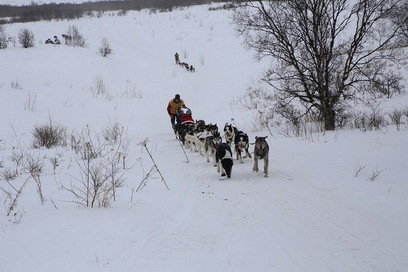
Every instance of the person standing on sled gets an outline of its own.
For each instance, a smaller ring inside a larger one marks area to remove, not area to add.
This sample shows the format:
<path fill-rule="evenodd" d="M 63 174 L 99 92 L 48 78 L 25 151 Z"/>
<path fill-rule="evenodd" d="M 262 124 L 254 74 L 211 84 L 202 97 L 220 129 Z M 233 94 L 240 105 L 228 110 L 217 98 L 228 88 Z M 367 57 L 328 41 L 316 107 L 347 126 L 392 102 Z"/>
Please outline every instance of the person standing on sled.
<path fill-rule="evenodd" d="M 181 107 L 186 107 L 184 101 L 181 99 L 179 94 L 176 94 L 174 99 L 170 100 L 167 107 L 167 111 L 171 119 L 171 122 L 173 130 L 175 130 L 175 125 L 180 123 L 179 119 L 178 112 Z"/>

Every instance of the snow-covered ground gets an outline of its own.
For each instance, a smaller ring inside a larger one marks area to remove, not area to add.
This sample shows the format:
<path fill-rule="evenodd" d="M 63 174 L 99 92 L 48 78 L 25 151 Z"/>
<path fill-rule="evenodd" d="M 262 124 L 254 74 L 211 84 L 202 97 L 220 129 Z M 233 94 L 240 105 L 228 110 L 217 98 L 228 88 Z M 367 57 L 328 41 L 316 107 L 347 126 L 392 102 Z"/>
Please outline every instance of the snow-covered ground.
<path fill-rule="evenodd" d="M 41 204 L 36 183 L 23 168 L 19 166 L 20 176 L 8 183 L 0 179 L 0 271 L 22 272 L 31 271 L 144 271 L 244 271 L 332 271 L 336 272 L 353 271 L 403 272 L 408 270 L 408 129 L 404 125 L 400 131 L 391 126 L 380 131 L 367 132 L 343 130 L 310 136 L 307 140 L 285 137 L 272 127 L 272 134 L 253 125 L 258 120 L 251 110 L 242 109 L 236 102 L 258 78 L 266 64 L 253 61 L 252 52 L 244 51 L 240 38 L 235 36 L 230 19 L 231 11 L 208 11 L 208 6 L 199 6 L 167 13 L 130 12 L 125 16 L 108 16 L 70 21 L 42 22 L 6 25 L 5 33 L 16 38 L 20 29 L 28 28 L 35 34 L 36 46 L 25 50 L 18 45 L 0 51 L 0 172 L 17 167 L 11 159 L 14 153 L 36 158 L 44 165 L 40 176 L 45 203 Z M 70 147 L 33 149 L 32 132 L 35 126 L 46 124 L 51 119 L 55 123 L 67 128 L 67 134 L 76 134 L 90 127 L 90 134 L 101 137 L 102 131 L 116 123 L 121 125 L 127 143 L 125 185 L 117 190 L 117 199 L 107 208 L 83 208 L 66 188 L 79 187 L 81 178 L 80 159 Z M 235 161 L 231 180 L 221 180 L 215 168 L 197 153 L 187 150 L 185 154 L 172 132 L 166 106 L 178 92 L 192 110 L 194 119 L 218 124 L 220 129 L 233 118 L 236 126 L 249 134 L 252 143 L 256 136 L 267 136 L 270 147 L 270 174 L 266 180 L 261 173 L 252 172 L 252 160 L 246 158 L 243 164 Z M 67 32 L 71 25 L 76 26 L 89 45 L 85 48 L 47 45 L 44 40 Z M 97 53 L 103 38 L 107 38 L 115 54 L 103 58 Z M 196 73 L 189 73 L 174 63 L 174 53 L 179 52 L 181 60 L 196 66 Z M 7 217 L 8 208 L 15 192 L 28 179 L 13 212 Z M 145 148 L 150 151 L 159 170 L 147 179 L 146 186 L 135 192 L 154 165 Z M 394 105 L 407 105 L 407 97 L 393 97 Z M 105 86 L 105 94 L 96 94 L 100 82 Z M 59 164 L 54 171 L 50 158 L 58 158 Z"/>

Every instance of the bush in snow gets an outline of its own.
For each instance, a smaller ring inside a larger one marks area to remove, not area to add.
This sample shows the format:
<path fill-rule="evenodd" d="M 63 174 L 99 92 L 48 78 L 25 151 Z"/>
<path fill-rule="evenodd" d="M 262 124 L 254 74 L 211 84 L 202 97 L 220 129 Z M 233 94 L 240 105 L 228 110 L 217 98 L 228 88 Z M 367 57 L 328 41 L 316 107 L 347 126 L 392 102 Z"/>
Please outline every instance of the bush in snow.
<path fill-rule="evenodd" d="M 5 167 L 7 168 L 3 168 L 0 172 L 0 177 L 6 181 L 8 181 L 15 180 L 18 176 L 18 171 L 16 169 L 12 169 L 9 167 Z"/>
<path fill-rule="evenodd" d="M 101 42 L 101 46 L 99 48 L 99 54 L 104 57 L 108 56 L 109 55 L 113 53 L 111 52 L 113 52 L 107 39 L 105 38 L 103 38 Z"/>
<path fill-rule="evenodd" d="M 40 178 L 42 173 L 43 173 L 43 164 L 40 158 L 39 157 L 35 157 L 29 154 L 26 159 L 25 166 L 26 170 L 30 173 L 30 177 L 33 178 L 36 183 L 37 187 L 37 192 L 39 196 L 42 205 L 44 204 L 45 200 L 45 198 L 43 193 L 43 189 L 42 183 Z"/>
<path fill-rule="evenodd" d="M 4 29 L 0 24 L 0 49 L 4 49 L 7 48 L 7 38 L 4 31 Z"/>
<path fill-rule="evenodd" d="M 73 194 L 75 198 L 74 202 L 88 208 L 103 207 L 109 207 L 112 201 L 116 201 L 116 193 L 117 189 L 123 186 L 125 181 L 124 174 L 128 169 L 125 162 L 129 142 L 125 141 L 126 136 L 122 127 L 118 122 L 110 125 L 102 131 L 104 141 L 97 135 L 93 135 L 91 128 L 87 126 L 80 135 L 72 135 L 71 143 L 74 143 L 73 148 L 80 156 L 77 160 L 79 171 L 79 176 L 73 178 L 77 181 L 68 186 L 62 185 L 63 189 Z"/>
<path fill-rule="evenodd" d="M 34 46 L 34 41 L 35 41 L 33 32 L 30 30 L 26 28 L 22 28 L 24 29 L 21 29 L 18 35 L 18 39 L 19 43 L 24 47 L 22 48 L 29 48 Z"/>
<path fill-rule="evenodd" d="M 35 126 L 35 127 L 32 133 L 33 135 L 33 147 L 38 148 L 42 147 L 51 148 L 57 146 L 66 146 L 66 128 L 58 124 L 54 124 L 50 118 L 49 123 L 42 125 Z"/>
<path fill-rule="evenodd" d="M 352 130 L 355 128 L 364 131 L 378 130 L 388 125 L 386 118 L 386 114 L 384 113 L 380 103 L 373 105 L 375 104 L 368 105 L 368 110 L 358 111 L 354 112 L 351 117 L 352 121 L 350 125 Z"/>
<path fill-rule="evenodd" d="M 388 114 L 389 117 L 391 121 L 391 123 L 395 125 L 398 131 L 401 129 L 401 125 L 403 124 L 407 124 L 408 122 L 408 106 L 405 106 L 405 108 L 395 108 L 391 110 Z"/>
<path fill-rule="evenodd" d="M 70 26 L 68 30 L 68 34 L 67 37 L 70 37 L 64 41 L 67 43 L 65 44 L 69 45 L 81 47 L 86 47 L 85 39 L 81 33 L 79 33 L 78 28 L 75 26 Z"/>

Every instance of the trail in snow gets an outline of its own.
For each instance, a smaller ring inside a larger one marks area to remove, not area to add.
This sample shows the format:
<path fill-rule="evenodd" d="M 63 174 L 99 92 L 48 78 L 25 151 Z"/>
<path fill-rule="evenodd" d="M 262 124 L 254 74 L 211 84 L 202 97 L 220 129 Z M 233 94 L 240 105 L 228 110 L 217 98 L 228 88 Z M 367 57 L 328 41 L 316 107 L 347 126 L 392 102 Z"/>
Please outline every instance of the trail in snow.
<path fill-rule="evenodd" d="M 191 151 L 186 150 L 190 163 L 183 163 L 180 149 L 176 140 L 170 140 L 162 148 L 168 152 L 180 153 L 174 163 L 174 167 L 180 168 L 179 173 L 185 173 L 181 183 L 171 184 L 170 195 L 183 196 L 170 200 L 161 211 L 161 219 L 149 233 L 137 248 L 137 257 L 134 261 L 134 265 L 147 271 L 155 271 L 164 269 L 196 267 L 198 271 L 204 271 L 222 269 L 222 271 L 248 271 L 255 261 L 261 270 L 290 268 L 294 271 L 306 271 L 324 266 L 329 270 L 334 268 L 346 271 L 343 266 L 337 263 L 335 257 L 325 255 L 325 248 L 310 237 L 305 237 L 302 226 L 296 226 L 285 204 L 289 201 L 277 195 L 276 184 L 283 181 L 276 178 L 279 174 L 274 174 L 275 179 L 265 179 L 262 174 L 251 172 L 253 160 L 245 159 L 243 164 L 235 160 L 232 179 L 219 181 L 219 175 L 212 163 L 207 163 L 205 157 Z M 291 182 L 287 175 L 280 175 L 285 183 Z M 299 244 L 304 244 L 304 248 L 293 251 Z M 202 260 L 197 262 L 192 256 L 201 256 Z M 305 255 L 303 251 L 311 250 L 312 253 Z M 316 261 L 310 263 L 310 257 Z M 258 211 L 255 213 L 242 211 Z M 259 176 L 254 180 L 253 175 Z M 271 220 L 274 224 L 270 225 Z"/>

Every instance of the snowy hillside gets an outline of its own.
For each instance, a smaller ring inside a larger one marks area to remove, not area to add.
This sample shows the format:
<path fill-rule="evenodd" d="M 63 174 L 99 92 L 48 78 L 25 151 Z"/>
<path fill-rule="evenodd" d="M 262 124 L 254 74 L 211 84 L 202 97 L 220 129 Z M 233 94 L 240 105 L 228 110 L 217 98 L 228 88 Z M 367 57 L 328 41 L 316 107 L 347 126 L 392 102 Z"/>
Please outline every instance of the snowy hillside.
<path fill-rule="evenodd" d="M 23 49 L 18 43 L 0 51 L 0 174 L 0 271 L 84 272 L 95 271 L 175 271 L 180 272 L 203 271 L 280 271 L 306 271 L 363 272 L 406 271 L 408 267 L 408 182 L 408 127 L 404 124 L 399 131 L 392 125 L 380 131 L 340 130 L 323 134 L 314 134 L 304 139 L 286 137 L 275 128 L 270 131 L 257 125 L 258 119 L 252 109 L 243 109 L 238 102 L 268 64 L 255 62 L 252 57 L 253 53 L 243 50 L 241 38 L 235 35 L 230 18 L 232 11 L 208 11 L 208 6 L 197 6 L 168 13 L 130 12 L 125 16 L 107 15 L 101 18 L 5 25 L 6 34 L 15 38 L 23 27 L 31 30 L 35 36 L 34 48 Z M 231 179 L 221 180 L 213 165 L 195 151 L 183 150 L 172 131 L 166 110 L 167 104 L 178 92 L 193 112 L 194 119 L 218 124 L 220 129 L 232 119 L 238 128 L 248 133 L 251 142 L 258 136 L 267 136 L 270 149 L 269 179 L 252 171 L 253 161 L 245 158 L 243 165 L 235 161 Z M 85 184 L 83 150 L 75 152 L 76 141 L 82 136 L 104 156 L 96 161 L 102 165 L 124 166 L 127 171 L 117 170 L 123 183 L 107 208 L 86 208 L 81 198 Z M 67 146 L 49 149 L 33 147 L 33 130 L 48 122 L 66 129 Z M 76 26 L 86 40 L 86 48 L 45 44 L 46 39 L 65 34 L 70 26 Z M 97 53 L 103 37 L 109 41 L 113 54 L 104 58 Z M 181 60 L 197 67 L 194 74 L 175 64 L 174 55 L 178 51 Z M 408 101 L 406 96 L 397 96 L 385 103 L 406 107 Z M 29 175 L 29 160 L 40 163 L 41 169 L 37 176 Z M 121 143 L 108 141 L 112 131 L 116 131 Z M 5 173 L 17 172 L 15 179 L 5 180 Z M 111 159 L 120 153 L 118 163 Z"/>

